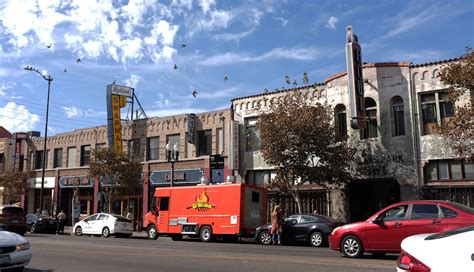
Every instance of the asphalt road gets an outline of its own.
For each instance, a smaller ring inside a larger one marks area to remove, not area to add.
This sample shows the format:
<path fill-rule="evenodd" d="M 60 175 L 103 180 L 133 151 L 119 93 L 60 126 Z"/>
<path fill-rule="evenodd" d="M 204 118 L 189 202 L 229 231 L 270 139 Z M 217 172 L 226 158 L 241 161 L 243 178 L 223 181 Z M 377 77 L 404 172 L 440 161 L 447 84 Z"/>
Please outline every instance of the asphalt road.
<path fill-rule="evenodd" d="M 195 240 L 173 241 L 169 238 L 161 237 L 157 241 L 148 240 L 143 237 L 119 238 L 109 238 L 85 236 L 78 237 L 67 235 L 27 234 L 26 238 L 30 241 L 33 257 L 25 272 L 54 271 L 132 271 L 136 272 L 145 271 L 224 271 L 228 272 L 241 271 L 269 271 L 273 272 L 284 271 L 329 271 L 333 272 L 342 271 L 395 271 L 396 255 L 377 258 L 368 255 L 361 259 L 351 259 L 342 257 L 340 253 L 331 250 L 327 248 L 314 248 L 303 246 L 266 246 L 255 244 L 250 241 L 235 243 L 205 243 Z"/>

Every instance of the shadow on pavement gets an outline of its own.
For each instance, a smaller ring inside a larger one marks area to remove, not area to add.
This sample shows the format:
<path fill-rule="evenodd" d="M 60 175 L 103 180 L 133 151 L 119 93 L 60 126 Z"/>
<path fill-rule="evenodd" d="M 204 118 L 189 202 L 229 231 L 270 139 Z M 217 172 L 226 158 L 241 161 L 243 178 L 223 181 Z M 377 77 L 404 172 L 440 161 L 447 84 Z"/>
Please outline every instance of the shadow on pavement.
<path fill-rule="evenodd" d="M 24 272 L 54 272 L 54 269 L 48 269 L 44 270 L 40 269 L 26 268 L 25 267 Z"/>

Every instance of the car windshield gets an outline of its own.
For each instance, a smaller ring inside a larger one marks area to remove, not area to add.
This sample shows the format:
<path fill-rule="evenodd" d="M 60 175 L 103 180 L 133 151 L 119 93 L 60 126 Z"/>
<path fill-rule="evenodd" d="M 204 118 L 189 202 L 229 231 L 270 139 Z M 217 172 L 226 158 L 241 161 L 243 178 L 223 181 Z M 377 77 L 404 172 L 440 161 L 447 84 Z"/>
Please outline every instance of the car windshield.
<path fill-rule="evenodd" d="M 8 215 L 19 214 L 23 214 L 24 212 L 23 208 L 19 207 L 5 207 L 2 209 L 0 209 L 0 214 Z"/>
<path fill-rule="evenodd" d="M 464 212 L 471 214 L 473 214 L 474 216 L 474 209 L 458 203 L 454 202 L 450 202 L 451 205 L 458 209 L 463 211 Z"/>

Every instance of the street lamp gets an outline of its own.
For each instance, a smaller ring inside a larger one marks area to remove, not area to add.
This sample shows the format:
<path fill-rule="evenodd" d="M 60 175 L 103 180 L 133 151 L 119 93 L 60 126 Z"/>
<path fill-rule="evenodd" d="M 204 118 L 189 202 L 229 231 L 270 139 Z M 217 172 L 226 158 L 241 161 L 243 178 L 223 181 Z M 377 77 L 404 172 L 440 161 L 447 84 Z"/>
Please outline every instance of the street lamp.
<path fill-rule="evenodd" d="M 45 127 L 44 137 L 43 154 L 42 175 L 41 185 L 40 196 L 40 210 L 42 213 L 43 207 L 43 196 L 44 184 L 45 172 L 46 160 L 47 136 L 49 107 L 50 91 L 51 81 L 52 83 L 53 79 L 50 74 L 47 77 L 41 73 L 38 69 L 30 66 L 28 66 L 23 69 L 25 70 L 35 72 L 48 82 L 48 92 L 47 97 Z"/>
<path fill-rule="evenodd" d="M 174 164 L 179 161 L 179 152 L 178 147 L 176 142 L 173 147 L 172 149 L 169 142 L 168 142 L 166 146 L 167 156 L 167 160 L 170 164 L 171 162 L 171 174 L 170 187 L 173 187 L 174 177 Z"/>

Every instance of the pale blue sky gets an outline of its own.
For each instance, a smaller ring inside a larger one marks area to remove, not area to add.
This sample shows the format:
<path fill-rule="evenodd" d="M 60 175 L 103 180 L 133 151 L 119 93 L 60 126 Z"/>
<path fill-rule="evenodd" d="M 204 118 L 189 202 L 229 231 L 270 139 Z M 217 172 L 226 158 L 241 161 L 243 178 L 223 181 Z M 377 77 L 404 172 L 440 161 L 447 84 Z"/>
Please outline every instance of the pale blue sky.
<path fill-rule="evenodd" d="M 345 26 L 352 25 L 362 44 L 363 62 L 407 61 L 422 63 L 458 57 L 463 54 L 465 46 L 474 47 L 474 1 L 312 1 L 308 0 L 220 1 L 216 0 L 132 1 L 107 1 L 85 0 L 55 1 L 4 1 L 0 2 L 0 125 L 12 131 L 39 130 L 43 135 L 47 86 L 47 82 L 38 75 L 22 70 L 29 64 L 53 76 L 50 106 L 49 135 L 76 129 L 106 124 L 106 110 L 105 89 L 112 82 L 133 87 L 148 116 L 166 116 L 181 113 L 202 112 L 229 107 L 232 98 L 255 94 L 285 86 L 285 75 L 301 83 L 303 72 L 308 72 L 310 83 L 322 82 L 326 77 L 345 70 Z M 192 95 L 193 89 L 199 93 L 195 99 Z"/>

